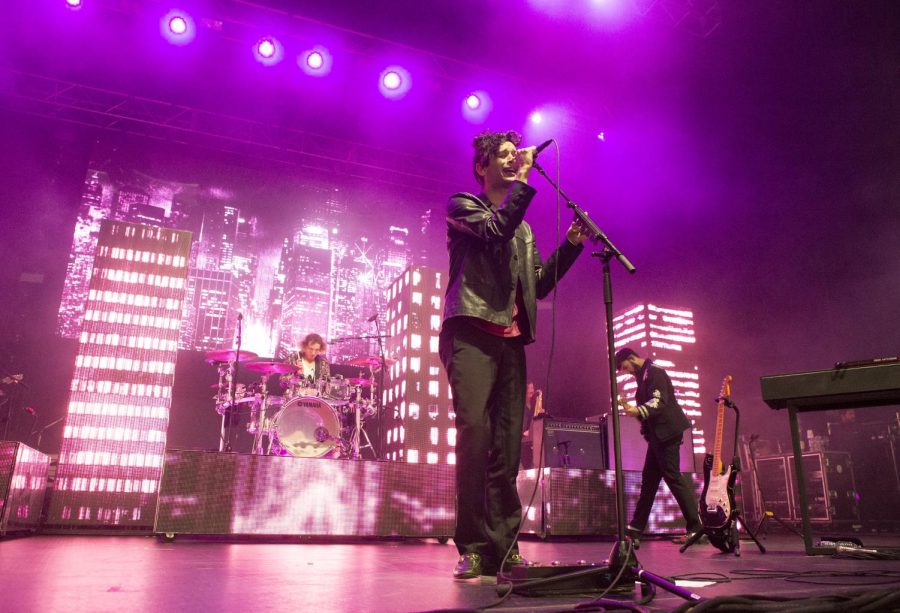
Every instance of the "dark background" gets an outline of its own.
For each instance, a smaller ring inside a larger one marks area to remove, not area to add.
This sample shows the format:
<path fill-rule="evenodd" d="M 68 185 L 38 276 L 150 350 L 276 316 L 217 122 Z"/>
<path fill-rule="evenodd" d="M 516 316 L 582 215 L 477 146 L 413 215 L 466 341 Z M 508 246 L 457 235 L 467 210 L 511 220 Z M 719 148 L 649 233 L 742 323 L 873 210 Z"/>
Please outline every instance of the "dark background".
<path fill-rule="evenodd" d="M 44 0 L 12 5 L 0 30 L 0 219 L 0 367 L 28 375 L 25 401 L 36 409 L 38 427 L 63 415 L 75 347 L 52 336 L 82 181 L 97 138 L 118 128 L 83 125 L 22 100 L 19 74 L 38 75 L 228 115 L 385 151 L 382 160 L 403 159 L 390 178 L 398 190 L 432 198 L 438 210 L 452 190 L 472 190 L 469 141 L 483 127 L 524 130 L 529 143 L 555 136 L 560 145 L 560 182 L 639 268 L 635 276 L 613 269 L 616 308 L 645 300 L 694 309 L 705 397 L 712 397 L 725 373 L 734 375 L 733 396 L 744 410 L 746 431 L 786 440 L 786 415 L 769 410 L 760 399 L 760 375 L 830 368 L 835 362 L 898 355 L 900 286 L 900 10 L 894 2 L 817 1 L 781 3 L 715 2 L 712 22 L 671 14 L 680 3 L 622 3 L 622 13 L 605 20 L 574 1 L 547 13 L 548 2 L 379 2 L 376 10 L 352 2 L 207 2 L 186 8 L 223 19 L 222 31 L 202 30 L 190 47 L 171 47 L 157 35 L 162 3 L 98 2 L 74 14 Z M 560 286 L 554 336 L 550 310 L 542 310 L 538 341 L 530 350 L 531 379 L 544 381 L 551 341 L 555 343 L 550 400 L 556 414 L 578 417 L 604 412 L 608 395 L 599 265 L 584 256 Z M 264 26 L 278 31 L 287 43 L 299 46 L 323 33 L 340 62 L 326 79 L 308 79 L 288 61 L 265 70 L 249 59 L 248 46 Z M 205 437 L 212 408 L 200 402 L 215 375 L 187 353 L 179 358 L 176 386 L 198 417 L 195 430 L 170 431 L 169 445 L 183 446 Z M 308 160 L 249 145 L 218 152 L 214 143 L 182 139 L 183 151 L 249 166 L 271 163 L 283 173 L 310 172 Z M 389 62 L 406 63 L 416 77 L 406 99 L 392 103 L 378 97 L 370 72 Z M 545 256 L 556 242 L 556 210 L 551 188 L 535 176 L 540 195 L 527 215 Z M 470 125 L 459 117 L 459 99 L 473 87 L 490 90 L 495 110 L 484 125 Z M 541 104 L 558 109 L 539 129 L 527 126 L 527 114 Z M 346 152 L 348 164 L 328 170 L 358 180 L 359 153 Z M 17 413 L 9 426 L 22 437 L 31 432 L 31 415 Z M 59 425 L 44 436 L 42 449 L 58 452 Z M 126 140 L 138 149 L 142 138 L 166 138 L 150 131 Z M 173 422 L 189 423 L 181 408 L 173 407 Z M 542 163 L 555 173 L 552 148 Z M 435 241 L 438 262 L 444 245 Z"/>

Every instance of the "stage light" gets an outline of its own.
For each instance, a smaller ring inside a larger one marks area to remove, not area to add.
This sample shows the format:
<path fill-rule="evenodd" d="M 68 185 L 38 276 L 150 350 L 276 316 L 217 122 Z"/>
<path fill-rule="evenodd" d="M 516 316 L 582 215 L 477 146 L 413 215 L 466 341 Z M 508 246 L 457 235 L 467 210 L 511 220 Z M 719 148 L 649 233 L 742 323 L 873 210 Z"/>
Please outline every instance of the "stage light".
<path fill-rule="evenodd" d="M 326 75 L 331 72 L 332 62 L 332 57 L 328 50 L 321 46 L 317 46 L 307 50 L 300 54 L 297 59 L 298 66 L 308 75 L 317 77 Z"/>
<path fill-rule="evenodd" d="M 65 0 L 66 5 L 68 9 L 77 10 L 81 8 L 83 4 L 82 0 Z"/>
<path fill-rule="evenodd" d="M 534 124 L 539 124 L 543 121 L 543 117 L 541 113 L 539 111 L 535 111 L 531 114 L 530 119 L 530 121 Z"/>
<path fill-rule="evenodd" d="M 259 42 L 257 46 L 257 50 L 260 56 L 266 59 L 269 59 L 275 56 L 276 51 L 276 47 L 273 41 L 268 39 L 264 39 Z"/>
<path fill-rule="evenodd" d="M 182 16 L 176 16 L 169 20 L 168 26 L 170 30 L 173 34 L 180 35 L 184 34 L 187 30 L 187 24 L 185 20 Z"/>
<path fill-rule="evenodd" d="M 186 13 L 182 11 L 173 9 L 166 13 L 160 20 L 160 33 L 170 43 L 176 45 L 184 45 L 190 43 L 196 37 L 196 28 L 193 19 Z"/>
<path fill-rule="evenodd" d="M 605 132 L 599 132 L 597 135 L 598 140 L 602 142 L 605 142 Z"/>
<path fill-rule="evenodd" d="M 383 76 L 382 81 L 385 88 L 389 90 L 396 90 L 401 87 L 403 81 L 401 75 L 395 71 L 389 71 Z"/>
<path fill-rule="evenodd" d="M 390 99 L 399 99 L 405 96 L 410 89 L 412 84 L 409 72 L 399 66 L 394 65 L 384 69 L 381 74 L 379 80 L 379 89 L 384 96 Z"/>
<path fill-rule="evenodd" d="M 461 106 L 462 113 L 466 120 L 472 123 L 483 123 L 489 115 L 492 109 L 492 101 L 489 95 L 483 90 L 471 91 L 468 95 L 464 97 Z"/>
<path fill-rule="evenodd" d="M 261 63 L 267 66 L 271 66 L 279 63 L 283 58 L 284 51 L 282 46 L 277 39 L 270 37 L 265 37 L 258 40 L 253 47 L 253 52 L 256 59 Z"/>
<path fill-rule="evenodd" d="M 306 62 L 307 66 L 314 70 L 320 69 L 324 64 L 324 59 L 320 53 L 315 50 L 307 55 Z"/>

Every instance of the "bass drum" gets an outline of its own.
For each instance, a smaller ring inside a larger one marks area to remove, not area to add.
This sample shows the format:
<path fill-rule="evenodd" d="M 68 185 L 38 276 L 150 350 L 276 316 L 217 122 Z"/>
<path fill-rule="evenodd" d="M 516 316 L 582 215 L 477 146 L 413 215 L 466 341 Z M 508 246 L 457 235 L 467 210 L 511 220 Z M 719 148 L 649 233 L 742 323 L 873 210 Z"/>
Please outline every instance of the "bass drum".
<path fill-rule="evenodd" d="M 336 456 L 340 450 L 341 423 L 338 414 L 330 404 L 321 398 L 305 396 L 293 398 L 285 404 L 274 418 L 274 435 L 273 446 L 278 454 L 314 458 Z"/>

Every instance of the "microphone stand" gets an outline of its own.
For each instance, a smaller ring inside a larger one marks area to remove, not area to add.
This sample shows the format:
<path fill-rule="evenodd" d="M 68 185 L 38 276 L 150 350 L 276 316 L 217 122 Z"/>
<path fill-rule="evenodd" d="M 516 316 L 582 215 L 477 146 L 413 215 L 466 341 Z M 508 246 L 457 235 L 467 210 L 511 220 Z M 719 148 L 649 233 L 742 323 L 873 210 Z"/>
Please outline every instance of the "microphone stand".
<path fill-rule="evenodd" d="M 386 360 L 383 339 L 388 336 L 381 333 L 379 318 L 376 318 L 373 323 L 375 324 L 375 333 L 374 337 L 377 342 L 379 353 L 380 367 L 378 381 L 378 388 L 375 396 L 376 418 L 377 428 L 376 436 L 377 440 L 373 450 L 375 454 L 376 460 L 382 459 L 381 456 L 383 428 L 383 423 L 382 396 L 384 392 L 384 379 L 386 367 Z"/>
<path fill-rule="evenodd" d="M 610 262 L 615 257 L 631 275 L 637 271 L 626 257 L 600 229 L 582 208 L 569 198 L 538 164 L 534 162 L 533 167 L 543 176 L 566 202 L 592 241 L 601 241 L 604 249 L 591 255 L 601 260 L 603 269 L 603 282 L 607 340 L 611 409 L 613 428 L 617 514 L 617 540 L 604 566 L 585 571 L 552 577 L 547 590 L 553 590 L 552 584 L 577 575 L 580 579 L 588 575 L 598 575 L 595 587 L 602 583 L 608 583 L 604 586 L 607 591 L 619 585 L 624 586 L 636 582 L 649 584 L 648 589 L 653 590 L 653 586 L 658 586 L 686 600 L 700 602 L 702 597 L 678 586 L 662 577 L 644 570 L 640 565 L 635 554 L 632 539 L 626 535 L 624 477 L 621 462 L 620 417 L 617 408 L 618 395 L 617 388 L 612 305 L 613 301 Z M 534 594 L 534 588 L 529 588 L 524 584 L 510 588 L 515 592 L 519 588 Z"/>
<path fill-rule="evenodd" d="M 38 434 L 37 441 L 35 445 L 35 449 L 40 450 L 40 446 L 43 434 L 46 430 L 58 423 L 62 422 L 65 418 L 65 416 L 57 419 L 38 430 L 34 429 L 32 431 L 29 435 L 29 441 L 34 434 Z M 35 423 L 36 421 L 36 413 L 35 415 Z"/>
<path fill-rule="evenodd" d="M 232 446 L 234 423 L 237 418 L 236 391 L 242 339 L 242 314 L 238 312 L 236 320 L 235 339 L 236 351 L 234 360 L 230 363 L 229 406 L 223 415 L 223 424 L 220 442 L 220 452 L 233 452 Z"/>

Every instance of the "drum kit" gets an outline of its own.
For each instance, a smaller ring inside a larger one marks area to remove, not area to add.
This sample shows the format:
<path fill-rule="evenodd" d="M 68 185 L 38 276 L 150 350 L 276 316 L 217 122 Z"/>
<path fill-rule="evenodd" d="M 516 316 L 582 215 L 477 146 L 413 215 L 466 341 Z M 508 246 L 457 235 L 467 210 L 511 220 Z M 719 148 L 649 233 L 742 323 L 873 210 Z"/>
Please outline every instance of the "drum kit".
<path fill-rule="evenodd" d="M 234 418 L 226 419 L 227 415 L 247 416 L 246 431 L 253 436 L 252 453 L 262 455 L 278 455 L 313 458 L 339 458 L 362 459 L 362 451 L 368 448 L 375 457 L 375 451 L 363 426 L 365 420 L 377 414 L 377 406 L 374 373 L 383 360 L 370 356 L 355 358 L 348 364 L 361 368 L 360 377 L 333 376 L 315 381 L 302 375 L 297 366 L 289 363 L 260 358 L 254 352 L 225 349 L 207 352 L 206 361 L 218 369 L 218 383 L 213 385 L 216 391 L 213 397 L 216 410 L 223 417 L 221 450 L 230 450 L 227 444 L 230 439 L 228 429 Z M 237 363 L 244 369 L 259 375 L 261 381 L 248 385 L 235 383 Z M 269 380 L 277 375 L 283 395 L 269 394 Z"/>

